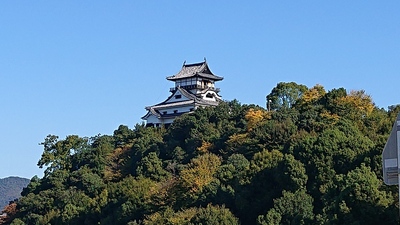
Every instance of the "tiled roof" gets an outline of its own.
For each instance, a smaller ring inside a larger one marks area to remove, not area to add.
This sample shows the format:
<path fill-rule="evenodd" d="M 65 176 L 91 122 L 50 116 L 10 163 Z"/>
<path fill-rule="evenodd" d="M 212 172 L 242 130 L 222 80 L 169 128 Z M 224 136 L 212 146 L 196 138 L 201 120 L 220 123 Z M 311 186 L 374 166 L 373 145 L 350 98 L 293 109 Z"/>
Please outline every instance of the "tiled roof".
<path fill-rule="evenodd" d="M 158 109 L 166 108 L 168 105 L 168 107 L 179 106 L 190 104 L 194 102 L 193 100 L 186 100 L 188 101 L 175 102 L 171 103 L 167 103 L 163 102 L 155 105 L 154 106 L 146 107 L 146 109 L 151 109 L 149 108 Z"/>
<path fill-rule="evenodd" d="M 177 87 L 177 91 L 178 89 L 182 95 L 189 99 L 195 100 L 197 98 L 196 96 L 185 89 L 180 87 Z"/>
<path fill-rule="evenodd" d="M 218 81 L 223 79 L 223 77 L 220 77 L 213 74 L 210 70 L 206 61 L 203 61 L 205 62 L 190 64 L 185 64 L 183 65 L 181 70 L 175 75 L 167 77 L 167 80 L 175 81 L 176 80 L 193 77 L 197 76 L 207 78 L 209 79 Z"/>
<path fill-rule="evenodd" d="M 187 105 L 193 104 L 198 105 L 205 105 L 203 106 L 211 105 L 215 106 L 219 104 L 219 101 L 213 101 L 207 100 L 200 98 L 186 90 L 186 89 L 179 87 L 177 87 L 177 91 L 179 90 L 182 95 L 189 99 L 190 100 L 181 101 L 177 102 L 167 103 L 167 102 L 169 98 L 165 101 L 152 106 L 144 107 L 150 112 L 158 117 L 162 116 L 161 115 L 158 110 L 161 110 L 165 108 L 172 107 Z"/>
<path fill-rule="evenodd" d="M 161 114 L 160 113 L 161 116 L 159 117 L 164 118 L 171 118 L 179 116 L 185 114 L 185 112 L 177 112 L 179 113 L 165 114 L 167 115 Z"/>
<path fill-rule="evenodd" d="M 199 103 L 203 105 L 218 105 L 218 102 L 212 101 L 207 100 L 200 98 L 186 90 L 186 89 L 179 87 L 176 88 L 186 97 L 190 99 L 193 99 L 195 103 Z"/>

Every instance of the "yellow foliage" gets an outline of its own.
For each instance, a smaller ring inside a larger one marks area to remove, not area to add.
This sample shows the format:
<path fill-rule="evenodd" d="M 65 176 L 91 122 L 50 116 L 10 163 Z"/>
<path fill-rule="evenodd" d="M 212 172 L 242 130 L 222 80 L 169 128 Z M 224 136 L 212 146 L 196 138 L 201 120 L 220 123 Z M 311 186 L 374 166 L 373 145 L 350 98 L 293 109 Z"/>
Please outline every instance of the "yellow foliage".
<path fill-rule="evenodd" d="M 374 104 L 370 95 L 367 95 L 364 90 L 358 91 L 356 91 L 352 90 L 348 95 L 339 99 L 339 104 L 341 103 L 342 104 L 349 105 L 360 112 L 363 115 L 368 115 L 372 112 L 374 108 Z"/>
<path fill-rule="evenodd" d="M 201 146 L 197 148 L 198 151 L 202 153 L 207 153 L 212 146 L 213 146 L 212 143 L 205 141 L 203 141 Z"/>
<path fill-rule="evenodd" d="M 270 119 L 271 117 L 270 113 L 263 110 L 251 108 L 252 109 L 249 109 L 245 116 L 245 118 L 247 122 L 247 130 L 251 130 L 252 129 L 259 123 L 265 119 Z"/>
<path fill-rule="evenodd" d="M 226 144 L 231 148 L 235 148 L 244 144 L 247 140 L 247 134 L 238 134 L 234 133 L 236 134 L 231 135 L 227 141 Z"/>
<path fill-rule="evenodd" d="M 333 121 L 331 122 L 336 123 L 340 118 L 340 116 L 334 113 L 332 114 L 327 111 L 322 111 L 324 112 L 320 113 L 320 116 L 323 118 L 327 119 L 329 121 Z"/>
<path fill-rule="evenodd" d="M 143 222 L 144 225 L 150 225 L 169 224 L 174 225 L 189 224 L 190 220 L 195 216 L 197 212 L 197 208 L 189 208 L 182 211 L 174 212 L 172 208 L 168 207 L 164 212 L 156 212 L 150 215 L 146 216 L 146 218 Z"/>
<path fill-rule="evenodd" d="M 202 190 L 202 188 L 210 183 L 214 180 L 214 175 L 221 164 L 221 159 L 216 155 L 209 153 L 200 156 L 196 158 L 192 159 L 187 168 L 181 171 L 180 178 L 181 183 L 184 187 L 188 188 L 191 193 L 195 193 Z"/>
<path fill-rule="evenodd" d="M 112 180 L 116 180 L 120 179 L 123 175 L 122 171 L 121 170 L 124 164 L 129 158 L 129 152 L 134 144 L 127 144 L 123 146 L 115 148 L 113 152 L 109 153 L 106 158 L 107 158 L 107 164 L 104 171 L 104 178 L 109 181 Z"/>
<path fill-rule="evenodd" d="M 301 100 L 305 103 L 308 103 L 313 102 L 319 99 L 325 95 L 326 93 L 326 92 L 323 86 L 318 84 L 316 85 L 310 89 L 303 93 Z"/>
<path fill-rule="evenodd" d="M 143 222 L 143 224 L 148 225 L 152 225 L 158 223 L 162 223 L 164 219 L 164 215 L 160 214 L 162 213 L 156 212 L 150 215 L 146 215 L 146 219 Z"/>
<path fill-rule="evenodd" d="M 171 224 L 182 224 L 189 223 L 191 219 L 195 216 L 197 212 L 196 208 L 189 208 L 182 211 L 178 211 L 180 212 L 175 213 L 174 217 L 170 218 L 169 217 L 169 222 L 171 222 Z"/>

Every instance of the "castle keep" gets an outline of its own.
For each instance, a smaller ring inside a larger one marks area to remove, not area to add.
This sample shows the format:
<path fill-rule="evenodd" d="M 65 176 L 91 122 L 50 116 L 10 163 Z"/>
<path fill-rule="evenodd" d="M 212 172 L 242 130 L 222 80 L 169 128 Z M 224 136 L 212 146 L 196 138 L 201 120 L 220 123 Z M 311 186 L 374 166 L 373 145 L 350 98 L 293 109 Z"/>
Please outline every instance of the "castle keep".
<path fill-rule="evenodd" d="M 180 71 L 175 75 L 167 77 L 166 79 L 175 83 L 174 87 L 170 89 L 171 95 L 164 101 L 155 105 L 146 107 L 147 114 L 141 118 L 146 121 L 146 126 L 152 126 L 157 127 L 163 125 L 167 126 L 173 122 L 175 118 L 183 114 L 193 111 L 199 107 L 215 106 L 219 104 L 222 100 L 219 94 L 220 89 L 215 87 L 215 82 L 223 80 L 223 77 L 216 76 L 211 71 L 205 59 L 204 62 L 189 64 L 184 63 Z"/>

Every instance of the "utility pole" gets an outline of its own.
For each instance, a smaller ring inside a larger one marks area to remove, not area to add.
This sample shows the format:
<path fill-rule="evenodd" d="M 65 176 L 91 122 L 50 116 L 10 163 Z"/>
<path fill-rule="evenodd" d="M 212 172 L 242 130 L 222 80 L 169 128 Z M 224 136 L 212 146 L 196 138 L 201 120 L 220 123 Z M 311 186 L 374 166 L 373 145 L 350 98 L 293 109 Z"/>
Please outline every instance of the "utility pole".
<path fill-rule="evenodd" d="M 268 99 L 268 97 L 266 97 L 266 107 L 268 111 L 272 110 L 270 108 L 271 100 Z"/>

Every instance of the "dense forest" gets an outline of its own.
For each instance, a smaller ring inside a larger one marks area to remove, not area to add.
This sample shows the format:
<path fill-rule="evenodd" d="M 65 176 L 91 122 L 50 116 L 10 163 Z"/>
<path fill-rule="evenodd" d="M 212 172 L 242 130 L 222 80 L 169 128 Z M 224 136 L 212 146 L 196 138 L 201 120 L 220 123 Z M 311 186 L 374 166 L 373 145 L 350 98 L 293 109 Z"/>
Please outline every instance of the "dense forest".
<path fill-rule="evenodd" d="M 9 202 L 14 200 L 20 197 L 22 189 L 28 185 L 29 181 L 29 179 L 17 177 L 6 177 L 8 178 L 4 178 L 0 179 L 0 210 L 4 207 L 9 204 Z"/>
<path fill-rule="evenodd" d="M 320 84 L 310 88 L 301 84 L 281 82 L 267 96 L 269 104 L 268 110 L 257 105 L 242 105 L 237 100 L 224 102 L 216 107 L 200 108 L 194 112 L 177 118 L 168 128 L 151 128 L 139 123 L 132 130 L 122 124 L 112 135 L 100 135 L 88 138 L 71 135 L 62 140 L 51 134 L 42 143 L 44 150 L 37 166 L 45 168 L 43 178 L 33 177 L 18 202 L 6 209 L 8 217 L 5 223 L 14 225 L 27 224 L 31 225 L 92 224 L 137 225 L 180 224 L 253 224 L 264 225 L 325 224 L 329 225 L 340 224 L 357 225 L 398 224 L 398 194 L 396 186 L 387 186 L 382 183 L 381 154 L 400 107 L 391 105 L 387 110 L 376 107 L 371 97 L 363 91 L 350 91 L 340 88 L 327 91 Z"/>

